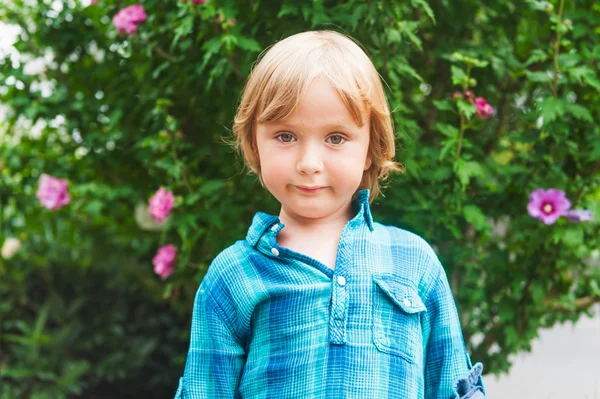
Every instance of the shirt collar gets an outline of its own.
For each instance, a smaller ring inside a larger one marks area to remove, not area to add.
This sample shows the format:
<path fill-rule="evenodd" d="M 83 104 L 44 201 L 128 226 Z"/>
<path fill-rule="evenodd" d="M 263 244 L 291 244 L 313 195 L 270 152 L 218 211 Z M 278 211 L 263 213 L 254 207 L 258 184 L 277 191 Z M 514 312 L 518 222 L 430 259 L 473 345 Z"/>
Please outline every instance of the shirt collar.
<path fill-rule="evenodd" d="M 254 216 L 250 227 L 247 234 L 246 239 L 251 246 L 255 246 L 267 229 L 271 228 L 275 223 L 279 223 L 278 230 L 279 230 L 283 227 L 277 216 L 272 215 L 262 212 L 257 212 Z M 372 216 L 369 201 L 370 191 L 367 189 L 363 189 L 357 193 L 356 197 L 352 202 L 352 207 L 356 214 L 353 221 L 362 222 L 366 224 L 371 232 L 374 230 Z"/>

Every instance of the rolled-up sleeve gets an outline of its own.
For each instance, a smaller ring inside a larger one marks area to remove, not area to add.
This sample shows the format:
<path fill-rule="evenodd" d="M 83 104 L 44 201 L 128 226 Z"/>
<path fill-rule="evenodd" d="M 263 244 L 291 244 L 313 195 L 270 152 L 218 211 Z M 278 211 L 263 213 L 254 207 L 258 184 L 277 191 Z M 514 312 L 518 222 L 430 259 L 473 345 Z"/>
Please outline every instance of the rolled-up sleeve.
<path fill-rule="evenodd" d="M 223 311 L 219 305 L 201 285 L 196 294 L 193 311 L 190 342 L 184 374 L 180 379 L 175 399 L 236 398 L 238 386 L 246 358 L 246 354 L 240 340 L 235 332 L 227 322 Z"/>
<path fill-rule="evenodd" d="M 456 305 L 444 270 L 436 257 L 433 264 L 439 271 L 438 276 L 433 282 L 425 300 L 427 311 L 423 321 L 424 336 L 427 337 L 424 350 L 426 351 L 425 378 L 425 399 L 454 398 L 466 398 L 485 397 L 485 390 L 481 376 L 482 367 L 479 363 L 477 368 L 473 368 L 465 346 Z M 465 389 L 468 382 L 469 387 L 465 394 L 457 393 L 457 387 Z"/>

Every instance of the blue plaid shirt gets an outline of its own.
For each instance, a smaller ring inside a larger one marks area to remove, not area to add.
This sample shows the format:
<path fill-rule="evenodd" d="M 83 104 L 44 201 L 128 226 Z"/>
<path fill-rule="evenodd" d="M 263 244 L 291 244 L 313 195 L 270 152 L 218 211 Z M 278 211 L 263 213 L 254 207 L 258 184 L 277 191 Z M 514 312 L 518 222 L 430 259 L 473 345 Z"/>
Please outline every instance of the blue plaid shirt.
<path fill-rule="evenodd" d="M 245 398 L 249 399 L 362 398 L 370 399 L 475 398 L 484 396 L 480 362 L 473 368 L 465 348 L 457 311 L 445 272 L 433 250 L 422 238 L 405 230 L 373 222 L 369 206 L 369 190 L 361 190 L 352 206 L 357 215 L 344 227 L 338 247 L 335 271 L 312 258 L 277 245 L 276 236 L 283 227 L 276 216 L 259 212 L 255 215 L 247 236 L 219 254 L 211 264 L 197 292 L 192 319 L 191 340 L 184 374 L 179 383 L 175 398 Z"/>

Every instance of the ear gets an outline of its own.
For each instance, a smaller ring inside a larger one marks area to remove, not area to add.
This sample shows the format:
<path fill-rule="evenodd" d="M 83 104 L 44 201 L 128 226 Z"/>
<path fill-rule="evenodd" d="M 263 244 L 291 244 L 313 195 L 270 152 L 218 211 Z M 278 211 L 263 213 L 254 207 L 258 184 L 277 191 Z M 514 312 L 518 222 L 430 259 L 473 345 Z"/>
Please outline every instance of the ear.
<path fill-rule="evenodd" d="M 371 167 L 372 163 L 372 160 L 370 154 L 367 154 L 367 157 L 366 157 L 364 170 L 366 171 L 367 170 Z"/>

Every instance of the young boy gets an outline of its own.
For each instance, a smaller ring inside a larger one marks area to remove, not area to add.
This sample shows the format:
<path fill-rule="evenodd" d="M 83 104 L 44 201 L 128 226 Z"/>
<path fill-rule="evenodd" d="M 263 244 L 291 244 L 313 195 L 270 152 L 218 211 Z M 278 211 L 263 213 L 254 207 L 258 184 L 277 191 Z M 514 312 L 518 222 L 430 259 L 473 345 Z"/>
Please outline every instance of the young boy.
<path fill-rule="evenodd" d="M 191 341 L 185 370 L 175 398 L 375 398 L 379 399 L 462 398 L 484 397 L 480 363 L 472 368 L 465 347 L 455 305 L 444 270 L 430 246 L 421 238 L 406 231 L 374 222 L 368 205 L 379 194 L 379 181 L 400 167 L 392 160 L 395 154 L 393 126 L 380 78 L 366 54 L 350 39 L 332 31 L 312 31 L 291 36 L 269 48 L 250 75 L 232 128 L 247 164 L 282 207 L 278 216 L 257 212 L 245 238 L 221 252 L 211 264 L 196 296 L 191 331 Z"/>

